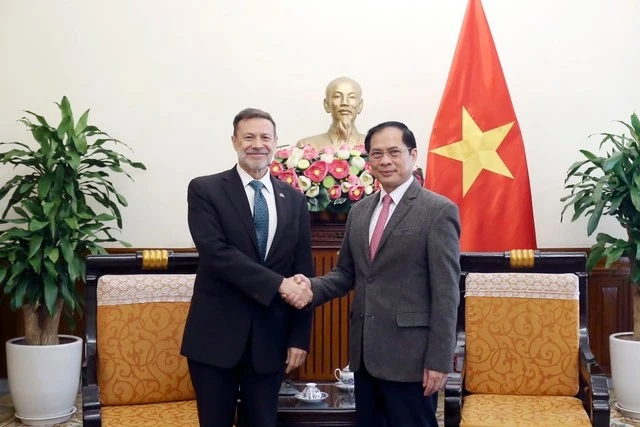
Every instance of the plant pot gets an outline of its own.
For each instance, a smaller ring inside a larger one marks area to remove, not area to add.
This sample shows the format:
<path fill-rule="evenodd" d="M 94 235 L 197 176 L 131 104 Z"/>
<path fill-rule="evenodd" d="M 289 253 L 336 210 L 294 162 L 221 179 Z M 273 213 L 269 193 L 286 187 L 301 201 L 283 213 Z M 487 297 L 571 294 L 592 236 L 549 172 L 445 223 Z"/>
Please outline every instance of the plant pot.
<path fill-rule="evenodd" d="M 25 344 L 24 337 L 14 338 L 6 342 L 7 363 L 9 388 L 14 407 L 16 411 L 15 415 L 25 425 L 51 425 L 66 422 L 76 411 L 75 403 L 79 387 L 83 342 L 81 338 L 68 335 L 60 335 L 60 344 L 48 346 L 34 346 Z"/>
<path fill-rule="evenodd" d="M 625 336 L 629 337 L 632 336 L 632 332 L 624 332 L 610 335 L 609 339 L 612 382 L 617 401 L 615 405 L 618 410 L 625 416 L 640 419 L 640 370 L 636 368 L 640 358 L 640 342 L 621 338 Z"/>

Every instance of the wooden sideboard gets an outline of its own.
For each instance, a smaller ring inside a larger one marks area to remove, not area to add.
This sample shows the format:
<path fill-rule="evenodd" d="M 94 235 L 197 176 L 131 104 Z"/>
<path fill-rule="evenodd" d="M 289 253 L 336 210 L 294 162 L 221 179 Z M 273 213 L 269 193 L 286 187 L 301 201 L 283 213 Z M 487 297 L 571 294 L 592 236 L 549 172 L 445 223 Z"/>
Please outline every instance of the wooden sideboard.
<path fill-rule="evenodd" d="M 588 310 L 591 347 L 599 363 L 605 371 L 609 371 L 609 335 L 616 332 L 630 331 L 633 327 L 631 300 L 631 289 L 629 283 L 629 265 L 624 262 L 620 262 L 606 270 L 603 265 L 598 265 L 589 275 L 589 303 Z M 334 380 L 333 372 L 335 368 L 345 366 L 348 362 L 348 317 L 352 294 L 329 302 L 315 309 L 312 331 L 310 353 L 304 366 L 292 375 L 293 379 L 303 380 L 328 381 Z M 337 262 L 338 253 L 344 232 L 344 225 L 340 223 L 314 223 L 312 240 L 315 269 L 316 275 L 321 275 L 331 270 Z M 11 338 L 23 335 L 21 313 L 10 312 L 7 296 L 0 296 L 0 378 L 6 378 L 6 359 L 4 342 Z M 84 337 L 84 319 L 78 319 L 77 328 L 72 331 L 65 327 L 61 327 L 61 332 Z M 576 251 L 587 252 L 587 249 L 546 248 L 541 251 Z M 139 249 L 119 249 L 112 252 L 135 252 Z M 184 247 L 175 251 L 185 251 Z"/>

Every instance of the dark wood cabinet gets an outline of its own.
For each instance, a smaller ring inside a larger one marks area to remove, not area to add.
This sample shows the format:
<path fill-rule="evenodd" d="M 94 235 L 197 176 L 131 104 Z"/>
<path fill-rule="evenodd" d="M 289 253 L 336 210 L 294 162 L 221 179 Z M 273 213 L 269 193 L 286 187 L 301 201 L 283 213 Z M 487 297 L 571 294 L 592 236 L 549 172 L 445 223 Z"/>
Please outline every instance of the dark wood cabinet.
<path fill-rule="evenodd" d="M 633 317 L 630 280 L 630 274 L 628 262 L 621 261 L 613 265 L 608 270 L 602 265 L 597 265 L 592 271 L 589 277 L 588 298 L 588 324 L 591 348 L 599 364 L 605 372 L 609 373 L 610 367 L 609 342 L 609 335 L 619 332 L 633 331 Z"/>

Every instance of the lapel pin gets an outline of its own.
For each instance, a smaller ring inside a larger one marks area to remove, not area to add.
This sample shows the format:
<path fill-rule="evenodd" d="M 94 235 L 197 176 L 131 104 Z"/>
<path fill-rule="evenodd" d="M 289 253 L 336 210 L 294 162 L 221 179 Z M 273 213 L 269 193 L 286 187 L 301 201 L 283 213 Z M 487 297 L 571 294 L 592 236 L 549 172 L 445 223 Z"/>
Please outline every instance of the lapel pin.
<path fill-rule="evenodd" d="M 283 193 L 279 193 L 279 197 L 284 198 L 285 198 L 285 195 Z"/>

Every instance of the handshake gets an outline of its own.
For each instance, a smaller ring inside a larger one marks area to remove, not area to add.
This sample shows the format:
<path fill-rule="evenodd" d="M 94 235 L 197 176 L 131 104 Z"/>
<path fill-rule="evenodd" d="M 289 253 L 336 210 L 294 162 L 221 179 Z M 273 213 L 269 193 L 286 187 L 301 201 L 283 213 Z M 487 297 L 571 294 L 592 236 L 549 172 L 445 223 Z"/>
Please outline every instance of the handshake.
<path fill-rule="evenodd" d="M 302 308 L 309 304 L 312 300 L 313 296 L 310 279 L 301 274 L 296 274 L 295 276 L 288 278 L 284 278 L 278 291 L 283 299 L 289 304 L 298 309 Z"/>

